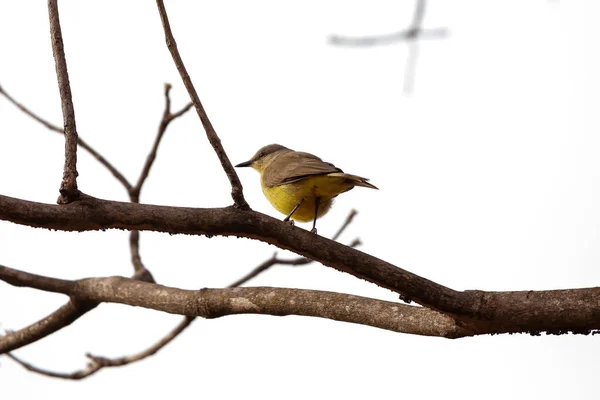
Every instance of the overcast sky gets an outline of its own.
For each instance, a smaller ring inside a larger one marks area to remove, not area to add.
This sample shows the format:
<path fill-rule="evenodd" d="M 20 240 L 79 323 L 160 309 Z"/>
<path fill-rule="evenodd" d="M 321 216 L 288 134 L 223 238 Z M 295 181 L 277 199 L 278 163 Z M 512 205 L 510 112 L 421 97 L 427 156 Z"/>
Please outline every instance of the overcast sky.
<path fill-rule="evenodd" d="M 368 48 L 335 47 L 327 42 L 331 34 L 359 36 L 394 33 L 409 25 L 414 1 L 168 1 L 166 5 L 182 57 L 232 162 L 247 161 L 259 147 L 273 142 L 316 154 L 349 172 L 368 177 L 381 191 L 358 188 L 340 197 L 329 214 L 319 221 L 319 234 L 331 236 L 353 207 L 360 212 L 340 241 L 363 240 L 361 250 L 454 289 L 525 290 L 599 286 L 600 279 L 600 148 L 598 111 L 600 87 L 598 48 L 600 6 L 594 1 L 429 1 L 423 25 L 429 28 L 448 28 L 450 37 L 420 42 L 412 96 L 403 93 L 408 46 L 403 42 Z M 0 358 L 0 384 L 5 398 L 55 397 L 93 399 L 160 396 L 281 399 L 338 398 L 583 399 L 597 398 L 599 337 L 504 335 L 449 340 L 414 336 L 308 317 L 233 316 L 214 320 L 198 320 L 180 338 L 152 358 L 126 367 L 107 369 L 80 383 L 32 375 L 5 357 Z M 59 1 L 64 40 L 79 134 L 134 181 L 153 142 L 163 107 L 163 84 L 170 81 L 175 110 L 189 101 L 166 47 L 154 1 L 64 1 Z M 143 350 L 175 326 L 182 317 L 118 305 L 102 305 L 64 330 L 14 353 L 41 367 L 66 372 L 86 366 L 85 352 L 113 358 Z M 36 273 L 66 278 L 131 274 L 126 232 L 59 233 L 0 222 L 0 264 Z M 0 1 L 0 84 L 15 98 L 57 125 L 62 122 L 45 2 Z M 188 289 L 226 286 L 272 255 L 274 247 L 247 239 L 187 237 L 142 232 L 141 257 L 159 283 Z M 141 197 L 144 203 L 199 207 L 230 205 L 229 184 L 195 114 L 191 112 L 170 126 Z M 54 204 L 62 175 L 64 141 L 0 98 L 0 194 Z M 397 301 L 393 293 L 317 264 L 301 268 L 276 267 L 252 281 L 252 285 L 324 289 Z M 64 297 L 0 284 L 0 329 L 19 329 L 48 314 L 66 301 Z M 128 200 L 121 185 L 87 153 L 79 151 L 79 189 L 97 198 Z M 239 173 L 250 205 L 259 211 L 282 218 L 263 197 L 256 172 L 242 169 Z"/>

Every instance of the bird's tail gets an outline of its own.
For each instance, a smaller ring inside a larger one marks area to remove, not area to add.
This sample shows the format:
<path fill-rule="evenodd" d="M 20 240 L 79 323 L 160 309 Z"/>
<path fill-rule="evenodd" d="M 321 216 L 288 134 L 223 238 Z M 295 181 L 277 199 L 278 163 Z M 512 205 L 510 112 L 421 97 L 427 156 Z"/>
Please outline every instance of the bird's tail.
<path fill-rule="evenodd" d="M 359 186 L 378 190 L 378 188 L 370 183 L 368 178 L 365 178 L 358 176 L 345 173 L 332 173 L 327 175 L 331 176 L 335 176 L 342 177 L 351 183 L 355 186 Z"/>

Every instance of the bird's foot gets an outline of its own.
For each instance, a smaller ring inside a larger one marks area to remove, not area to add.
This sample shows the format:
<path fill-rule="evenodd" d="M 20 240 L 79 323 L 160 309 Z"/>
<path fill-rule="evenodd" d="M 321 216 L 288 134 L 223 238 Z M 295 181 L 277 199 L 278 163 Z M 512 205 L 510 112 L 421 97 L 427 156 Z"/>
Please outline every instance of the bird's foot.
<path fill-rule="evenodd" d="M 291 226 L 295 226 L 295 224 L 294 220 L 288 219 L 286 219 L 282 220 Z"/>
<path fill-rule="evenodd" d="M 317 234 L 317 229 L 316 228 L 312 228 L 310 232 L 314 234 Z"/>

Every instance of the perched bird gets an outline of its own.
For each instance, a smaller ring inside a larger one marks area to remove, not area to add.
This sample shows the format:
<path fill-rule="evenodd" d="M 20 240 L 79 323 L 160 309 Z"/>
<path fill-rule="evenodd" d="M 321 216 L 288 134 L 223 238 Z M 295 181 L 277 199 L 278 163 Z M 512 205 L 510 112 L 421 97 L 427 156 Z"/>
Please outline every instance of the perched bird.
<path fill-rule="evenodd" d="M 339 168 L 330 163 L 322 161 L 319 157 L 305 152 L 297 152 L 277 144 L 271 144 L 262 148 L 248 161 L 236 165 L 236 167 L 251 167 L 259 172 L 261 176 L 261 185 L 264 195 L 275 208 L 280 212 L 287 215 L 283 221 L 295 220 L 302 222 L 314 221 L 311 232 L 316 233 L 316 220 L 329 210 L 335 197 L 357 186 L 378 189 L 365 178 L 345 173 Z"/>

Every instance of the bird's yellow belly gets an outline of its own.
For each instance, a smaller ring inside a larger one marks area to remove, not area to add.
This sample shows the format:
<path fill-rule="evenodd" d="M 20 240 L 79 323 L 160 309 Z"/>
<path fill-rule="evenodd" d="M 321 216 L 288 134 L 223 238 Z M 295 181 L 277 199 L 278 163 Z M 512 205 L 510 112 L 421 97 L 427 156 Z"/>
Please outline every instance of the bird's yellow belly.
<path fill-rule="evenodd" d="M 354 186 L 349 184 L 342 178 L 323 175 L 309 178 L 296 182 L 273 187 L 268 187 L 262 185 L 263 192 L 271 204 L 280 212 L 287 215 L 299 204 L 302 202 L 300 206 L 294 213 L 291 218 L 300 222 L 308 222 L 313 220 L 315 213 L 316 199 L 320 198 L 317 218 L 326 214 L 329 210 L 335 196 L 350 189 Z"/>

